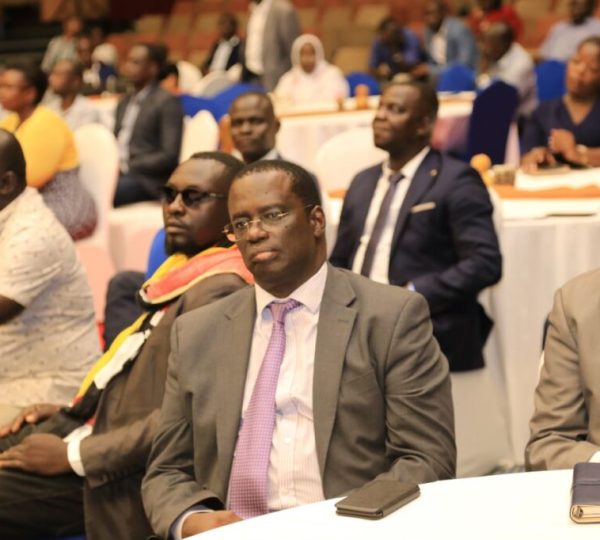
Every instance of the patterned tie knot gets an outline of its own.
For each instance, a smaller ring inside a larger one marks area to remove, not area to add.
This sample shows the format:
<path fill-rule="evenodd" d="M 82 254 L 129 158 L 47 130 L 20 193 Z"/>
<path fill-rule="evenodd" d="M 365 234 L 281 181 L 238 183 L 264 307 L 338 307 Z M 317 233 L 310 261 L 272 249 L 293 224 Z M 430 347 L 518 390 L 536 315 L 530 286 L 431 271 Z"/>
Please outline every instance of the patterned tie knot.
<path fill-rule="evenodd" d="M 395 185 L 397 185 L 404 177 L 403 173 L 400 171 L 390 174 L 389 179 L 389 183 Z"/>
<path fill-rule="evenodd" d="M 273 319 L 273 321 L 281 324 L 284 320 L 288 312 L 302 305 L 301 303 L 293 299 L 291 299 L 284 302 L 271 302 L 268 306 L 271 312 Z"/>

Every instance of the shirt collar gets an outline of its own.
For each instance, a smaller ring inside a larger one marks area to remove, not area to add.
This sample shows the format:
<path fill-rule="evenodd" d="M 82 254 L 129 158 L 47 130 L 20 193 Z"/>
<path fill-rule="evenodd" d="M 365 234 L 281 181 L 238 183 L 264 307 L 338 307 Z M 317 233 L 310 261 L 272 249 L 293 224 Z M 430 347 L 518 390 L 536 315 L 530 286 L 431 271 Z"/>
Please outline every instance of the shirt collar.
<path fill-rule="evenodd" d="M 427 145 L 404 165 L 401 170 L 404 178 L 412 179 L 427 154 L 430 150 L 430 146 Z M 391 177 L 396 171 L 391 170 L 388 159 L 383 165 L 383 172 L 387 178 Z"/>
<path fill-rule="evenodd" d="M 264 160 L 274 160 L 279 158 L 279 154 L 277 148 L 273 148 L 268 152 L 262 157 L 261 157 L 259 161 Z"/>
<path fill-rule="evenodd" d="M 265 308 L 272 302 L 284 302 L 289 299 L 293 299 L 303 304 L 310 312 L 315 314 L 319 311 L 324 291 L 327 275 L 327 263 L 323 263 L 320 269 L 310 278 L 294 291 L 286 298 L 278 298 L 272 295 L 262 288 L 257 284 L 255 284 L 255 293 L 257 312 L 260 316 Z"/>

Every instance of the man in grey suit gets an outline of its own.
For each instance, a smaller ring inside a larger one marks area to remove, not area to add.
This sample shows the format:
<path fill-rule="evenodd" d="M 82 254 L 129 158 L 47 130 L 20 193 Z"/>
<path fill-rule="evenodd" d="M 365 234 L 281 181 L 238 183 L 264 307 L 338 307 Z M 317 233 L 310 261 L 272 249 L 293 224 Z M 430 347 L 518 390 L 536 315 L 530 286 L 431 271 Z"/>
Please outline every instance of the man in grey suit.
<path fill-rule="evenodd" d="M 253 0 L 250 7 L 251 11 L 247 26 L 244 48 L 244 67 L 243 80 L 248 81 L 257 81 L 268 91 L 273 91 L 281 76 L 291 68 L 291 50 L 293 42 L 300 33 L 299 19 L 293 5 L 287 0 Z"/>
<path fill-rule="evenodd" d="M 183 126 L 183 110 L 179 99 L 157 85 L 158 74 L 166 59 L 165 47 L 146 43 L 133 46 L 129 52 L 124 71 L 134 88 L 134 92 L 127 95 L 118 104 L 116 112 L 115 133 L 118 142 L 120 162 L 120 174 L 114 200 L 114 207 L 146 200 L 159 200 L 162 187 L 178 164 Z"/>
<path fill-rule="evenodd" d="M 421 296 L 403 289 L 385 286 L 326 263 L 325 220 L 315 183 L 304 169 L 284 161 L 260 161 L 246 167 L 235 177 L 228 202 L 231 224 L 227 227 L 228 239 L 234 239 L 257 283 L 208 308 L 199 309 L 179 319 L 174 328 L 166 394 L 142 492 L 145 508 L 155 531 L 162 536 L 186 537 L 243 518 L 342 495 L 377 478 L 423 483 L 454 476 L 456 455 L 448 364 L 432 334 L 427 304 Z M 283 321 L 281 311 L 290 310 Z"/>
<path fill-rule="evenodd" d="M 600 462 L 600 376 L 598 328 L 600 317 L 600 269 L 575 277 L 557 291 L 549 320 L 549 327 L 544 349 L 544 360 L 535 394 L 535 411 L 530 423 L 531 437 L 525 451 L 526 469 L 531 470 L 562 469 L 571 468 L 578 462 L 591 461 Z"/>

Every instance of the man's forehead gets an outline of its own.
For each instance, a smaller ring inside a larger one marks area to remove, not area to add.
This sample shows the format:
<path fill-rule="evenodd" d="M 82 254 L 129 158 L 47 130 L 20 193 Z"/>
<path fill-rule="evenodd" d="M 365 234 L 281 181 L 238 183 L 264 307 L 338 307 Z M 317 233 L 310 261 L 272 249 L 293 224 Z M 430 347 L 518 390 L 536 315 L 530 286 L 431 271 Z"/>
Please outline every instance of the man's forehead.
<path fill-rule="evenodd" d="M 172 174 L 167 183 L 167 184 L 179 188 L 177 189 L 194 188 L 209 191 L 217 191 L 224 171 L 224 165 L 217 161 L 210 159 L 191 159 L 179 166 Z"/>
<path fill-rule="evenodd" d="M 257 96 L 247 96 L 236 101 L 231 108 L 231 116 L 255 116 L 264 118 L 269 116 L 269 105 L 267 101 Z"/>
<path fill-rule="evenodd" d="M 284 171 L 275 169 L 252 171 L 235 181 L 231 189 L 232 198 L 243 198 L 247 195 L 252 195 L 253 198 L 269 200 L 276 198 L 284 198 L 292 193 L 292 181 L 288 174 Z"/>
<path fill-rule="evenodd" d="M 419 95 L 419 91 L 415 87 L 408 85 L 393 84 L 384 91 L 380 101 L 394 103 L 403 103 L 412 104 L 418 101 Z"/>

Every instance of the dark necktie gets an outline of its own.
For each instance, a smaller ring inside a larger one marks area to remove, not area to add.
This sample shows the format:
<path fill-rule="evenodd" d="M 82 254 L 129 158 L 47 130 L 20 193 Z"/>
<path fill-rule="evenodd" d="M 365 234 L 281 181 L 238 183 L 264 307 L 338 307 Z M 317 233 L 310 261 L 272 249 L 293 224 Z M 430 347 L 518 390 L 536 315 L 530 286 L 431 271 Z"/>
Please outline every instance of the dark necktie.
<path fill-rule="evenodd" d="M 383 199 L 365 252 L 365 255 L 361 269 L 361 274 L 367 277 L 370 275 L 372 268 L 377 247 L 382 236 L 390 209 L 398 183 L 404 178 L 403 172 L 398 172 L 391 175 L 388 180 L 389 182 L 388 188 Z"/>

